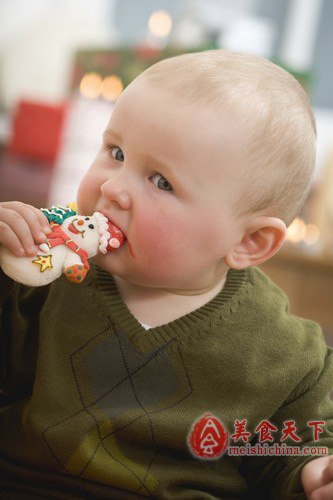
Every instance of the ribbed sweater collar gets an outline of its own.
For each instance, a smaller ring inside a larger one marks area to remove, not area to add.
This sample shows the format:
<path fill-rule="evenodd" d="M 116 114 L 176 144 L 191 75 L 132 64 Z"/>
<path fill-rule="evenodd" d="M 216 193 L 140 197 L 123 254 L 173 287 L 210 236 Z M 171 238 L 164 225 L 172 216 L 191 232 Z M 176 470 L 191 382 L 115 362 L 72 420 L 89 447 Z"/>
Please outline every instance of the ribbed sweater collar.
<path fill-rule="evenodd" d="M 239 299 L 246 291 L 244 286 L 247 281 L 247 270 L 229 270 L 224 288 L 219 294 L 206 304 L 192 312 L 166 324 L 146 330 L 142 326 L 130 312 L 120 295 L 112 275 L 98 266 L 92 266 L 87 283 L 97 287 L 106 312 L 111 321 L 115 323 L 140 349 L 145 350 L 158 345 L 169 343 L 176 339 L 180 342 L 184 342 L 199 335 L 203 335 L 213 324 L 220 323 L 222 319 L 226 319 L 237 306 Z"/>

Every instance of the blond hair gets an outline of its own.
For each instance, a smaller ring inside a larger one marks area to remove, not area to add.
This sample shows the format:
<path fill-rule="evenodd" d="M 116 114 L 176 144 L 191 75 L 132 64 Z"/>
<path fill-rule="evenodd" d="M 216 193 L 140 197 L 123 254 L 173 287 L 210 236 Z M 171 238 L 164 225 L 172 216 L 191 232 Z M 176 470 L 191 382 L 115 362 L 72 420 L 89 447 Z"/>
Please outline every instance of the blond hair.
<path fill-rule="evenodd" d="M 263 58 L 224 50 L 211 50 L 197 53 L 192 53 L 165 59 L 149 68 L 141 76 L 159 84 L 171 91 L 179 98 L 198 104 L 211 105 L 219 112 L 230 110 L 241 118 L 248 134 L 248 159 L 243 170 L 243 176 L 240 213 L 260 213 L 281 218 L 288 226 L 302 208 L 309 191 L 315 163 L 315 153 L 316 131 L 315 122 L 307 94 L 294 77 L 280 67 Z"/>

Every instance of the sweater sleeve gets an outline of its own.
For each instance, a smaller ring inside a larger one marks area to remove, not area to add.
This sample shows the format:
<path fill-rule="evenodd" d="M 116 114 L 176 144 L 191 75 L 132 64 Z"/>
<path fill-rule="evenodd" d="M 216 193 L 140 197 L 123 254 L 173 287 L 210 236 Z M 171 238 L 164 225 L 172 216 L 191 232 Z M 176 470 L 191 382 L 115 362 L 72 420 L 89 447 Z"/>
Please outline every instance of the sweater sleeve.
<path fill-rule="evenodd" d="M 289 438 L 284 441 L 287 446 L 294 446 L 304 450 L 306 448 L 309 455 L 295 456 L 249 457 L 244 461 L 243 472 L 249 484 L 251 491 L 255 493 L 255 498 L 266 498 L 270 500 L 298 500 L 306 498 L 300 479 L 302 469 L 306 463 L 321 456 L 320 454 L 311 454 L 312 450 L 318 453 L 318 448 L 327 448 L 327 455 L 333 454 L 333 403 L 329 395 L 332 389 L 333 373 L 333 350 L 325 346 L 323 339 L 322 344 L 322 357 L 318 352 L 312 356 L 312 361 L 309 365 L 303 379 L 292 392 L 283 405 L 271 418 L 271 422 L 279 429 L 283 429 L 286 421 L 295 420 L 296 434 L 302 441 L 296 442 Z M 307 425 L 311 421 L 323 421 L 326 423 L 321 426 L 322 430 L 315 441 L 313 427 Z"/>
<path fill-rule="evenodd" d="M 14 281 L 6 275 L 4 273 L 0 267 L 0 307 L 1 307 L 3 303 L 10 295 L 13 290 L 14 286 Z"/>
<path fill-rule="evenodd" d="M 39 329 L 39 314 L 46 299 L 48 286 L 32 288 L 21 285 L 8 278 L 0 269 L 0 392 L 0 405 L 9 404 L 11 401 L 30 396 L 34 380 L 37 355 Z"/>
<path fill-rule="evenodd" d="M 14 281 L 12 280 L 4 274 L 0 267 L 0 402 L 1 402 L 6 392 L 6 387 L 8 383 L 9 369 L 9 360 L 10 340 L 6 323 L 6 314 L 5 312 L 6 308 L 5 303 L 8 298 L 12 292 L 14 287 Z"/>

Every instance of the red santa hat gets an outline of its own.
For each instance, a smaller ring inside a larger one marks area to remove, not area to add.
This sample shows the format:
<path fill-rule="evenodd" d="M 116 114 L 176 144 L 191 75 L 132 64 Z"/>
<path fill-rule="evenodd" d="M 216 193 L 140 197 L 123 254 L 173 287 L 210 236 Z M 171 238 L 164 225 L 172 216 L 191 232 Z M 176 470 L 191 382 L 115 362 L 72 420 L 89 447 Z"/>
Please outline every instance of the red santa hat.
<path fill-rule="evenodd" d="M 104 254 L 108 252 L 116 249 L 120 247 L 124 243 L 125 237 L 122 231 L 108 219 L 104 215 L 99 212 L 95 212 L 94 215 L 95 219 L 97 222 L 98 230 L 100 237 L 99 251 Z"/>

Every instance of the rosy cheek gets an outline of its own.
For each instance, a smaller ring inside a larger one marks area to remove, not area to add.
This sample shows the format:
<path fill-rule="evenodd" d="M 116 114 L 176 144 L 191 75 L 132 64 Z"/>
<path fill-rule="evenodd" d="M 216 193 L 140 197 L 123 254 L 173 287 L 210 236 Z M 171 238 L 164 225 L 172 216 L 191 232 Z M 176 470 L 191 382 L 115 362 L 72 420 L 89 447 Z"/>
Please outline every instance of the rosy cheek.
<path fill-rule="evenodd" d="M 178 255 L 183 243 L 182 236 L 184 226 L 177 219 L 168 217 L 164 219 L 153 214 L 145 214 L 140 217 L 140 223 L 137 223 L 135 233 L 135 239 L 130 243 L 135 256 L 139 251 L 148 264 L 156 261 L 159 263 Z"/>

